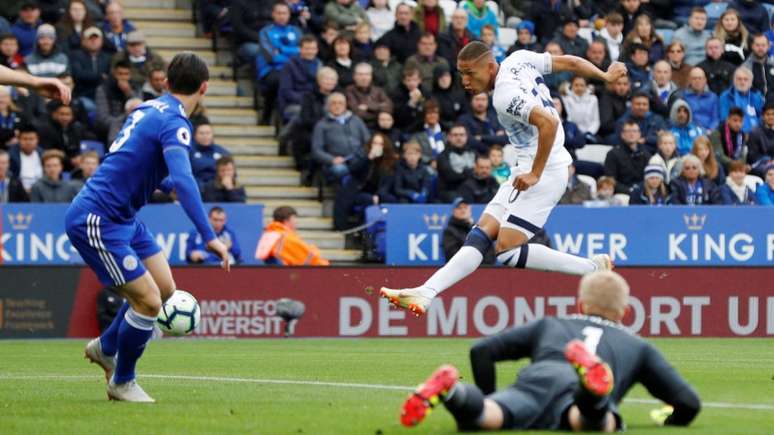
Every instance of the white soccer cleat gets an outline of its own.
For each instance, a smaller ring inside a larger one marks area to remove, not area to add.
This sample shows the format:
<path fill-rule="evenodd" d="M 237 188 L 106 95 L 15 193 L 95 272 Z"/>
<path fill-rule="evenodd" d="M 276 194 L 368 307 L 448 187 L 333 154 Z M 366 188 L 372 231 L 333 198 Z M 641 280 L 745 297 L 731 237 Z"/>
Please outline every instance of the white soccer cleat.
<path fill-rule="evenodd" d="M 613 262 L 610 256 L 606 254 L 599 254 L 591 257 L 590 259 L 596 267 L 596 271 L 613 270 L 614 266 Z"/>
<path fill-rule="evenodd" d="M 98 337 L 88 342 L 84 351 L 84 357 L 92 363 L 95 363 L 102 367 L 105 372 L 105 378 L 107 382 L 109 382 L 114 372 L 116 363 L 115 361 L 115 357 L 107 356 L 102 352 L 100 338 Z"/>
<path fill-rule="evenodd" d="M 155 403 L 155 400 L 148 395 L 137 383 L 135 379 L 121 384 L 115 384 L 112 379 L 111 379 L 107 387 L 107 393 L 109 400 L 143 403 Z"/>
<path fill-rule="evenodd" d="M 425 314 L 432 300 L 433 299 L 422 295 L 419 288 L 409 289 L 390 289 L 383 286 L 380 290 L 380 296 L 389 300 L 392 305 L 398 308 L 407 309 L 419 317 Z"/>

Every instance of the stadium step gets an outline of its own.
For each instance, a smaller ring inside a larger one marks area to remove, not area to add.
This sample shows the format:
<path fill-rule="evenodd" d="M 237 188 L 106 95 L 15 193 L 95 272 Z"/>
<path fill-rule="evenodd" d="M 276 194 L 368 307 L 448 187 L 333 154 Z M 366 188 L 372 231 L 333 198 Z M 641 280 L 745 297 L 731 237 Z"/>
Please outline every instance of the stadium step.
<path fill-rule="evenodd" d="M 206 62 L 208 66 L 213 66 L 216 62 L 216 57 L 215 53 L 208 49 L 200 49 L 198 50 L 186 50 L 193 52 L 200 57 Z M 153 51 L 163 57 L 167 62 L 171 61 L 173 57 L 182 50 L 168 49 L 158 49 Z"/>
<path fill-rule="evenodd" d="M 247 195 L 250 200 L 254 200 L 260 202 L 272 199 L 313 199 L 317 198 L 317 189 L 301 186 L 293 185 L 295 186 L 246 186 Z"/>
<path fill-rule="evenodd" d="M 282 200 L 273 199 L 261 202 L 264 206 L 264 215 L 267 223 L 271 219 L 273 211 L 280 206 L 291 206 L 298 212 L 300 217 L 322 217 L 322 209 L 319 202 L 315 200 L 288 200 L 284 199 Z"/>
<path fill-rule="evenodd" d="M 309 243 L 316 245 L 319 249 L 335 249 L 342 250 L 345 246 L 344 236 L 337 233 L 326 231 L 299 231 L 298 233 L 302 239 Z"/>
<path fill-rule="evenodd" d="M 189 23 L 180 22 L 147 21 L 143 20 L 134 22 L 135 26 L 143 32 L 146 37 L 156 39 L 156 37 L 168 37 L 191 38 L 196 37 L 196 29 L 194 25 Z M 153 49 L 157 46 L 150 45 Z"/>
<path fill-rule="evenodd" d="M 171 9 L 149 8 L 148 7 L 138 8 L 133 7 L 124 9 L 124 17 L 132 21 L 145 21 L 174 22 L 191 22 L 192 14 L 190 10 L 184 9 Z"/>
<path fill-rule="evenodd" d="M 261 139 L 253 140 L 249 140 L 245 141 L 240 141 L 240 144 L 236 145 L 227 145 L 225 140 L 219 140 L 218 144 L 225 146 L 230 151 L 241 159 L 245 158 L 245 163 L 237 161 L 237 167 L 264 167 L 263 162 L 250 162 L 249 157 L 252 156 L 259 156 L 266 157 L 277 156 L 277 145 L 269 143 L 261 143 Z"/>
<path fill-rule="evenodd" d="M 265 185 L 270 186 L 289 185 L 291 186 L 299 184 L 300 177 L 299 172 L 293 169 L 255 168 L 241 169 L 239 173 L 239 178 L 240 182 L 246 185 Z"/>
<path fill-rule="evenodd" d="M 211 49 L 212 44 L 210 40 L 204 38 L 186 37 L 177 37 L 164 36 L 160 37 L 148 37 L 146 38 L 148 46 L 156 49 L 176 49 L 181 51 L 184 50 Z"/>
<path fill-rule="evenodd" d="M 253 109 L 209 108 L 207 110 L 207 116 L 212 123 L 223 124 L 235 124 L 239 125 L 248 124 L 257 124 L 257 114 Z"/>
<path fill-rule="evenodd" d="M 327 259 L 332 262 L 341 263 L 353 263 L 357 262 L 361 257 L 361 252 L 358 250 L 332 249 L 320 249 L 321 256 Z"/>
<path fill-rule="evenodd" d="M 292 158 L 284 156 L 268 155 L 245 155 L 242 153 L 233 153 L 237 155 L 237 167 L 240 171 L 244 169 L 261 168 L 291 169 L 295 166 Z M 229 146 L 229 150 L 234 151 Z"/>
<path fill-rule="evenodd" d="M 222 95 L 211 95 L 208 93 L 204 100 L 205 107 L 210 108 L 252 108 L 253 104 L 253 99 L 249 97 L 228 96 Z M 214 80 L 209 83 L 215 82 L 217 80 Z M 225 82 L 229 84 L 234 82 Z"/>
<path fill-rule="evenodd" d="M 243 143 L 251 139 L 244 139 L 258 137 L 276 142 L 274 133 L 275 129 L 271 126 L 261 125 L 256 125 L 254 124 L 241 126 L 237 125 L 213 125 L 215 133 L 216 141 L 219 143 L 226 143 L 226 140 L 219 140 L 223 137 L 235 138 L 238 142 L 236 143 Z"/>
<path fill-rule="evenodd" d="M 208 82 L 208 87 L 207 96 L 205 100 L 206 107 L 219 107 L 217 106 L 211 106 L 206 103 L 210 98 L 225 97 L 237 98 L 237 90 L 236 83 L 230 80 L 225 80 L 213 79 Z M 248 97 L 249 103 L 247 107 L 252 107 L 252 99 Z"/>
<path fill-rule="evenodd" d="M 176 6 L 176 0 L 121 0 L 121 5 L 125 8 L 138 8 L 161 9 L 174 9 Z"/>

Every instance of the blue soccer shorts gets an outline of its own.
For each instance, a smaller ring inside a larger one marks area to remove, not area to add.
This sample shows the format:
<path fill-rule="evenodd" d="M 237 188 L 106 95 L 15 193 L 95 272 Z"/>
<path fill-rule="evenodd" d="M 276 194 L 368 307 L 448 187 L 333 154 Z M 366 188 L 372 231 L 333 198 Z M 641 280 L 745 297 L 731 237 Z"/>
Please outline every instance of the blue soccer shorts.
<path fill-rule="evenodd" d="M 162 251 L 144 224 L 136 219 L 128 223 L 121 223 L 112 221 L 104 217 L 101 212 L 87 210 L 76 204 L 72 204 L 68 210 L 65 217 L 66 232 L 71 243 L 79 253 L 83 259 L 97 275 L 101 283 L 107 286 L 121 286 L 143 275 L 146 270 L 141 261 Z"/>

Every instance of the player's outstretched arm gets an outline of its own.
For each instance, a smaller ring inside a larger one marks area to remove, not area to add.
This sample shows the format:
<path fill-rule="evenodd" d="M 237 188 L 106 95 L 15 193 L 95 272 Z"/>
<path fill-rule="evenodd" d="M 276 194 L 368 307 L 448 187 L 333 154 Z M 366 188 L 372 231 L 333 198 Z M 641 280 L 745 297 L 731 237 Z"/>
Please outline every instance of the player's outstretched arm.
<path fill-rule="evenodd" d="M 71 96 L 70 88 L 56 78 L 49 78 L 37 77 L 24 72 L 15 71 L 0 64 L 0 84 L 4 85 L 19 86 L 33 89 L 44 97 L 60 99 L 66 104 L 69 104 Z"/>
<path fill-rule="evenodd" d="M 169 177 L 162 182 L 164 188 L 174 186 L 178 199 L 187 215 L 192 221 L 206 243 L 207 248 L 215 252 L 222 260 L 222 266 L 226 271 L 230 270 L 230 261 L 228 249 L 216 236 L 207 218 L 201 199 L 200 193 L 196 182 L 193 176 L 187 149 L 180 145 L 165 146 L 164 155 L 169 171 Z"/>
<path fill-rule="evenodd" d="M 589 61 L 580 57 L 569 55 L 561 55 L 559 56 L 552 56 L 552 72 L 556 72 L 569 71 L 576 75 L 580 75 L 587 78 L 605 81 L 611 83 L 627 74 L 627 68 L 622 62 L 612 62 L 607 71 L 603 71 L 598 68 Z"/>
<path fill-rule="evenodd" d="M 655 347 L 648 345 L 644 358 L 638 381 L 642 383 L 653 396 L 672 406 L 675 410 L 664 420 L 664 425 L 683 426 L 690 424 L 699 412 L 701 407 L 700 398 L 695 391 L 664 358 Z"/>
<path fill-rule="evenodd" d="M 470 351 L 471 366 L 475 383 L 484 394 L 492 394 L 496 388 L 496 375 L 495 362 L 509 360 L 517 360 L 525 357 L 529 357 L 534 346 L 534 342 L 537 336 L 536 331 L 540 327 L 541 321 L 536 321 L 523 326 L 511 328 L 494 335 L 481 339 L 474 344 Z"/>

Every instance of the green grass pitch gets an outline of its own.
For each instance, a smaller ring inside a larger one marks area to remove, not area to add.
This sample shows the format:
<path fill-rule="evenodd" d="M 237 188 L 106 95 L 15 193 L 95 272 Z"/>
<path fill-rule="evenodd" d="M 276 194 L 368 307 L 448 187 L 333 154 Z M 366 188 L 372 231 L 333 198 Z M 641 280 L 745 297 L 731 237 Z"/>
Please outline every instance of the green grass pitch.
<path fill-rule="evenodd" d="M 418 428 L 404 429 L 398 422 L 398 409 L 408 392 L 379 386 L 415 386 L 442 362 L 458 365 L 464 378 L 471 379 L 467 353 L 471 339 L 312 339 L 224 340 L 166 339 L 152 342 L 139 364 L 140 384 L 159 402 L 152 405 L 107 402 L 101 370 L 82 359 L 84 340 L 0 341 L 0 434 L 142 434 L 218 434 L 222 433 L 289 434 L 442 434 L 455 432 L 453 420 L 440 406 Z M 631 433 L 774 434 L 774 339 L 663 339 L 654 341 L 678 369 L 697 389 L 706 405 L 690 429 L 660 429 L 649 423 L 648 412 L 657 405 L 636 400 L 623 404 L 622 411 Z M 502 364 L 498 369 L 498 383 L 503 387 L 512 381 L 521 362 Z M 650 398 L 639 386 L 627 396 L 634 399 Z"/>

